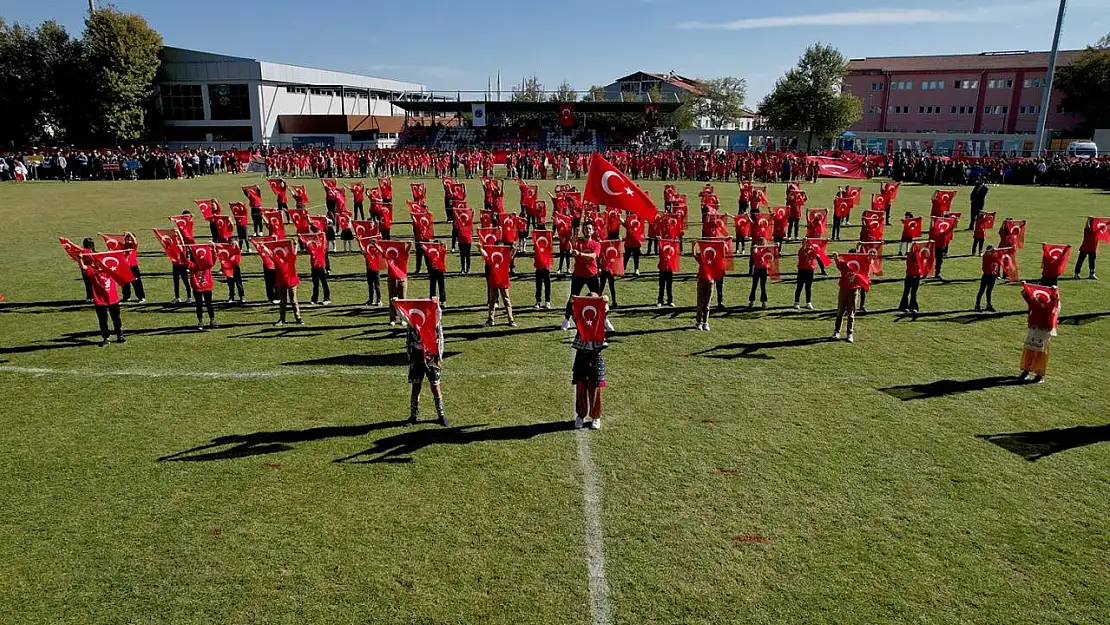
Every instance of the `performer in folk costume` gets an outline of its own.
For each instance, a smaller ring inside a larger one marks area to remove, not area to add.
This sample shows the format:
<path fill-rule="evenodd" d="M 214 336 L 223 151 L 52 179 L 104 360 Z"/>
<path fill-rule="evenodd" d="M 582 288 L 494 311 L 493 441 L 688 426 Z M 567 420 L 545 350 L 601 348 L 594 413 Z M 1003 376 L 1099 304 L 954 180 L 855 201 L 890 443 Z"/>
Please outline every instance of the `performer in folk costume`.
<path fill-rule="evenodd" d="M 88 277 L 91 290 L 91 300 L 94 305 L 102 340 L 98 343 L 100 347 L 108 347 L 110 334 L 108 323 L 110 317 L 112 324 L 112 330 L 121 344 L 126 342 L 122 332 L 122 325 L 120 311 L 120 299 L 117 289 L 118 283 L 111 273 L 91 256 L 93 249 L 93 240 L 89 238 L 84 240 L 84 246 L 90 253 L 79 256 L 78 262 L 83 274 Z"/>
<path fill-rule="evenodd" d="M 565 316 L 561 326 L 561 330 L 569 330 L 573 311 L 572 298 L 581 294 L 583 289 L 596 293 L 601 291 L 599 277 L 598 258 L 601 252 L 601 245 L 595 238 L 595 223 L 591 220 L 584 220 L 581 227 L 582 236 L 573 243 L 570 253 L 574 260 L 570 289 L 570 296 L 565 307 Z"/>
<path fill-rule="evenodd" d="M 1021 360 L 1021 374 L 1017 377 L 1023 380 L 1033 373 L 1033 382 L 1038 383 L 1042 382 L 1047 372 L 1050 339 L 1055 336 L 1061 304 L 1058 287 L 1054 286 L 1048 287 L 1023 283 L 1022 295 L 1028 306 L 1027 329 Z"/>
<path fill-rule="evenodd" d="M 572 305 L 577 331 L 571 343 L 575 353 L 572 368 L 572 383 L 575 388 L 575 413 L 574 426 L 577 430 L 583 427 L 585 419 L 590 419 L 590 429 L 597 430 L 601 429 L 602 407 L 602 390 L 607 387 L 606 374 L 606 364 L 601 352 L 608 347 L 605 337 L 604 327 L 608 322 L 606 315 L 608 300 L 592 291 L 587 297 L 572 297 Z M 604 323 L 600 323 L 600 318 L 604 319 Z"/>
<path fill-rule="evenodd" d="M 1088 279 L 1097 280 L 1095 269 L 1096 254 L 1100 241 L 1110 241 L 1110 218 L 1102 218 L 1088 217 L 1083 232 L 1083 238 L 1078 259 L 1074 271 L 1074 278 L 1079 279 L 1084 260 L 1088 260 Z"/>
<path fill-rule="evenodd" d="M 411 386 L 410 403 L 410 414 L 407 424 L 412 425 L 419 421 L 420 411 L 420 395 L 425 379 L 429 383 L 433 397 L 438 424 L 444 427 L 448 427 L 441 384 L 443 364 L 442 356 L 444 343 L 442 323 L 442 314 L 438 310 L 438 300 L 432 299 L 437 308 L 429 310 L 423 304 L 428 300 L 399 300 L 393 299 L 390 307 L 399 310 L 410 320 L 406 334 L 406 351 L 409 367 L 408 380 Z M 434 332 L 428 332 L 429 328 L 423 325 L 434 323 Z M 408 302 L 414 304 L 410 309 Z M 428 320 L 429 315 L 435 320 Z"/>
<path fill-rule="evenodd" d="M 854 342 L 855 313 L 858 291 L 870 289 L 870 269 L 871 257 L 865 253 L 838 254 L 833 257 L 840 274 L 836 320 L 832 337 L 835 341 L 839 339 L 843 321 L 846 317 L 846 340 L 849 344 Z"/>

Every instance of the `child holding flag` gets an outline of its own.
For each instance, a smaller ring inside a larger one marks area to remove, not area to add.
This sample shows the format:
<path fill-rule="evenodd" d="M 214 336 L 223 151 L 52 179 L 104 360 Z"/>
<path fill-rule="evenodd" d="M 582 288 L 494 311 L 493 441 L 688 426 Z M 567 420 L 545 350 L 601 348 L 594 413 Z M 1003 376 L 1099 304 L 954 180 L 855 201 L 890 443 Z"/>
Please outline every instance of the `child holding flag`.
<path fill-rule="evenodd" d="M 574 359 L 572 367 L 572 383 L 575 388 L 575 411 L 574 428 L 581 429 L 586 418 L 590 418 L 590 429 L 601 430 L 602 390 L 607 387 L 605 361 L 601 353 L 608 345 L 605 341 L 605 333 L 607 298 L 599 297 L 596 292 L 590 292 L 587 297 L 572 296 L 573 315 L 578 330 L 572 340 Z"/>
<path fill-rule="evenodd" d="M 1021 362 L 1021 373 L 1017 378 L 1024 381 L 1032 373 L 1034 383 L 1042 383 L 1046 374 L 1050 339 L 1055 336 L 1060 308 L 1059 289 L 1055 286 L 1046 287 L 1024 283 L 1022 295 L 1028 306 L 1027 325 L 1027 333 L 1024 341 Z"/>
<path fill-rule="evenodd" d="M 1110 220 L 1088 217 L 1083 232 L 1083 238 L 1078 259 L 1074 271 L 1074 278 L 1079 279 L 1083 263 L 1087 259 L 1089 272 L 1088 279 L 1097 280 L 1095 272 L 1095 263 L 1098 246 L 1100 241 L 1108 238 L 1108 227 Z"/>
<path fill-rule="evenodd" d="M 983 255 L 982 266 L 982 274 L 979 288 L 976 299 L 974 312 L 982 312 L 981 303 L 985 294 L 987 305 L 986 310 L 989 312 L 995 312 L 992 302 L 993 289 L 1001 272 L 1001 261 L 993 246 L 987 246 Z"/>
<path fill-rule="evenodd" d="M 88 278 L 92 296 L 91 300 L 94 305 L 102 338 L 99 347 L 107 347 L 109 343 L 109 334 L 108 320 L 110 316 L 112 323 L 112 329 L 117 337 L 117 343 L 126 343 L 123 336 L 117 282 L 109 272 L 89 254 L 82 254 L 79 258 L 79 262 L 83 275 Z M 93 249 L 93 240 L 89 238 L 83 242 L 83 246 L 91 253 Z"/>
<path fill-rule="evenodd" d="M 418 423 L 420 411 L 420 395 L 424 380 L 428 380 L 433 397 L 438 424 L 444 427 L 448 426 L 441 387 L 442 365 L 442 357 L 444 341 L 441 319 L 442 315 L 438 313 L 438 300 L 431 299 L 437 310 L 431 314 L 434 318 L 434 345 L 426 333 L 421 331 L 424 323 L 430 323 L 427 319 L 428 313 L 415 306 L 410 309 L 406 304 L 410 302 L 416 305 L 420 300 L 410 300 L 406 301 L 394 299 L 391 307 L 400 311 L 409 321 L 406 336 L 406 351 L 409 367 L 408 380 L 411 386 L 410 403 L 410 414 L 407 424 L 412 425 Z"/>

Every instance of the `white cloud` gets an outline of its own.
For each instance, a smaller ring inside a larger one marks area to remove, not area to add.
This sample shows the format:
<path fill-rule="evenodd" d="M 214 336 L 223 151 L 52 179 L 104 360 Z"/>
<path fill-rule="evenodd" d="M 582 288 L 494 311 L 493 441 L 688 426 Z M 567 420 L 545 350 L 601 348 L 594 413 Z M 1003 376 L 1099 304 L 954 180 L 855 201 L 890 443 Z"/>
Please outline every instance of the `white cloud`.
<path fill-rule="evenodd" d="M 690 21 L 679 23 L 676 27 L 682 29 L 744 30 L 808 26 L 864 26 L 939 23 L 963 23 L 997 21 L 1008 16 L 1040 10 L 1046 6 L 1043 2 L 1033 3 L 979 7 L 968 10 L 904 9 L 877 8 L 864 10 L 772 17 L 748 18 L 724 22 L 712 22 Z"/>

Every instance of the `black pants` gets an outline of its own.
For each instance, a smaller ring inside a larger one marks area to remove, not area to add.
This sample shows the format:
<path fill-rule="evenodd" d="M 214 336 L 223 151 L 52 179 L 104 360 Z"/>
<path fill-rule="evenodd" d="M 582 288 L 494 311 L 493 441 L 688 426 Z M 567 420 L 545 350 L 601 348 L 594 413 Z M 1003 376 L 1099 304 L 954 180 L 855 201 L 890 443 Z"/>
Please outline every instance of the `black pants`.
<path fill-rule="evenodd" d="M 136 279 L 130 283 L 124 283 L 122 287 L 123 298 L 125 302 L 131 299 L 132 287 L 138 300 L 145 300 L 145 289 L 142 280 L 141 272 L 139 266 L 135 265 L 130 268 Z"/>
<path fill-rule="evenodd" d="M 572 298 L 581 294 L 584 287 L 588 293 L 592 292 L 600 294 L 601 290 L 600 281 L 597 275 L 586 278 L 572 276 L 570 289 L 571 295 L 568 299 L 565 309 L 565 319 L 571 319 L 573 312 L 573 305 Z"/>
<path fill-rule="evenodd" d="M 445 273 L 429 266 L 429 298 L 434 298 L 438 295 L 441 303 L 447 303 L 447 298 L 445 286 Z"/>
<path fill-rule="evenodd" d="M 106 306 L 95 306 L 95 310 L 98 320 L 100 332 L 103 339 L 107 340 L 110 335 L 108 323 L 109 316 L 111 318 L 113 329 L 117 337 L 122 337 L 122 327 L 119 303 Z"/>
<path fill-rule="evenodd" d="M 550 302 L 551 296 L 551 272 L 547 269 L 537 269 L 535 273 L 535 299 L 537 304 L 544 302 Z M 543 296 L 541 300 L 541 295 Z"/>
<path fill-rule="evenodd" d="M 1074 272 L 1077 277 L 1080 274 L 1082 266 L 1085 260 L 1089 260 L 1089 275 L 1095 275 L 1095 269 L 1096 253 L 1092 252 L 1081 252 L 1079 254 L 1078 260 L 1075 266 Z"/>
<path fill-rule="evenodd" d="M 413 252 L 415 256 L 415 269 L 414 273 L 419 274 L 421 270 L 424 259 L 423 249 L 419 241 L 415 241 Z"/>
<path fill-rule="evenodd" d="M 814 270 L 798 270 L 797 275 L 797 279 L 794 300 L 795 305 L 799 304 L 801 294 L 804 288 L 806 304 L 812 302 L 811 295 L 812 286 L 814 279 Z"/>
<path fill-rule="evenodd" d="M 81 273 L 82 280 L 85 288 L 85 299 L 90 302 L 93 300 L 92 285 L 91 279 L 87 274 Z"/>
<path fill-rule="evenodd" d="M 379 232 L 383 240 L 391 240 L 390 232 L 390 228 L 385 228 L 379 227 Z"/>
<path fill-rule="evenodd" d="M 368 288 L 368 297 L 367 301 L 373 304 L 380 304 L 381 300 L 380 281 L 380 272 L 367 269 L 366 276 L 366 280 Z"/>
<path fill-rule="evenodd" d="M 267 301 L 273 302 L 279 299 L 278 292 L 276 285 L 276 269 L 264 268 L 263 274 Z"/>
<path fill-rule="evenodd" d="M 174 293 L 175 299 L 180 299 L 180 284 L 184 284 L 186 298 L 192 298 L 191 286 L 188 277 L 188 271 L 186 265 L 178 265 L 174 264 L 172 267 L 172 272 L 174 287 Z"/>
<path fill-rule="evenodd" d="M 985 293 L 988 308 L 992 307 L 992 295 L 994 287 L 998 278 L 996 275 L 982 275 L 980 284 L 976 300 L 976 308 L 980 308 L 982 299 Z"/>
<path fill-rule="evenodd" d="M 761 302 L 764 303 L 767 301 L 767 285 L 768 273 L 766 268 L 753 268 L 752 275 L 752 284 L 749 296 L 749 303 L 754 303 L 757 288 L 760 289 Z"/>
<path fill-rule="evenodd" d="M 233 275 L 227 279 L 228 291 L 228 297 L 229 301 L 235 298 L 236 288 L 238 292 L 238 298 L 240 301 L 244 299 L 244 293 L 243 282 L 240 267 L 236 265 Z"/>
<path fill-rule="evenodd" d="M 354 201 L 353 218 L 355 220 L 365 220 L 364 201 Z"/>
<path fill-rule="evenodd" d="M 717 296 L 717 303 L 718 307 L 722 308 L 724 307 L 723 300 L 723 294 L 724 276 L 723 274 L 720 280 L 715 281 L 715 288 Z"/>
<path fill-rule="evenodd" d="M 947 255 L 948 249 L 947 247 L 943 248 L 937 248 L 935 262 L 936 260 L 935 276 L 939 278 L 941 276 L 942 268 L 945 259 Z"/>
<path fill-rule="evenodd" d="M 917 295 L 921 280 L 921 277 L 913 277 L 907 276 L 904 280 L 904 286 L 903 293 L 899 307 L 900 311 L 918 311 Z"/>
<path fill-rule="evenodd" d="M 653 248 L 658 252 L 658 239 L 654 238 L 648 238 L 646 242 L 646 249 L 644 252 L 645 255 L 651 255 Z"/>
<path fill-rule="evenodd" d="M 611 295 L 610 298 L 610 303 L 612 307 L 617 307 L 617 296 L 615 288 L 615 277 L 610 271 L 601 271 L 598 276 L 600 284 L 601 290 L 598 291 L 599 295 L 604 295 L 605 288 L 608 288 Z"/>
<path fill-rule="evenodd" d="M 260 210 L 252 209 L 251 214 L 254 236 L 260 236 L 263 232 L 263 222 L 262 215 Z"/>
<path fill-rule="evenodd" d="M 239 247 L 241 250 L 250 248 L 246 226 L 241 225 L 237 225 L 236 229 Z"/>
<path fill-rule="evenodd" d="M 858 289 L 859 293 L 859 301 L 857 311 L 862 312 L 866 312 L 866 302 L 868 291 L 862 289 Z"/>
<path fill-rule="evenodd" d="M 831 240 L 840 240 L 840 229 L 842 218 L 834 216 L 832 225 L 831 234 Z"/>
<path fill-rule="evenodd" d="M 634 270 L 638 272 L 640 263 L 641 251 L 639 247 L 625 248 L 623 258 L 623 264 L 626 271 L 627 269 L 627 265 L 630 258 L 633 260 Z"/>
<path fill-rule="evenodd" d="M 788 220 L 787 237 L 790 238 L 797 239 L 799 234 L 799 226 L 800 220 L 797 218 L 789 218 Z"/>
<path fill-rule="evenodd" d="M 657 303 L 662 304 L 666 303 L 668 305 L 673 304 L 673 272 L 667 271 L 659 271 L 659 282 Z M 664 302 L 664 293 L 667 296 Z"/>
<path fill-rule="evenodd" d="M 981 238 L 973 238 L 973 242 L 971 250 L 971 255 L 981 255 L 984 250 L 985 239 Z"/>
<path fill-rule="evenodd" d="M 1049 287 L 1057 286 L 1059 277 L 1050 277 L 1042 275 L 1039 281 L 1039 285 Z"/>
<path fill-rule="evenodd" d="M 207 313 L 210 321 L 214 321 L 214 311 L 212 293 L 209 289 L 209 291 L 197 291 L 194 293 L 195 297 L 195 310 L 198 324 L 202 323 L 204 310 L 207 309 Z"/>
<path fill-rule="evenodd" d="M 320 288 L 322 285 L 323 293 L 323 301 L 330 301 L 330 289 L 328 284 L 327 271 L 323 268 L 311 268 L 311 275 L 313 286 L 313 290 L 311 300 L 312 303 L 319 303 Z"/>
<path fill-rule="evenodd" d="M 453 223 L 451 228 L 450 249 L 453 250 L 456 248 L 458 239 L 458 233 L 457 226 Z"/>
<path fill-rule="evenodd" d="M 458 248 L 460 256 L 460 271 L 467 274 L 471 271 L 471 255 L 472 243 L 468 242 L 458 242 Z"/>
<path fill-rule="evenodd" d="M 568 249 L 566 250 L 560 250 L 558 258 L 559 258 L 559 265 L 558 269 L 561 273 L 565 270 L 570 270 L 572 267 L 572 263 L 570 255 L 570 250 Z"/>

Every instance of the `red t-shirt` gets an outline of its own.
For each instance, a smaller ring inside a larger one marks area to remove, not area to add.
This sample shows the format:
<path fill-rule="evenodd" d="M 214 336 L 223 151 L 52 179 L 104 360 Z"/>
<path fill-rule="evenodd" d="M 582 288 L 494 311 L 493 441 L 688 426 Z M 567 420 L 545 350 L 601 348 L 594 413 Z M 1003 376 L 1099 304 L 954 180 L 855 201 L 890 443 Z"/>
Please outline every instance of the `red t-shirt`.
<path fill-rule="evenodd" d="M 120 299 L 115 279 L 109 273 L 98 271 L 92 267 L 86 267 L 85 272 L 90 278 L 94 304 L 98 306 L 107 306 L 119 303 Z"/>
<path fill-rule="evenodd" d="M 1083 233 L 1083 240 L 1080 248 L 1080 252 L 1091 254 L 1097 253 L 1098 243 L 1099 243 L 1096 231 L 1091 226 L 1085 226 Z"/>
<path fill-rule="evenodd" d="M 581 253 L 593 254 L 595 258 L 587 258 L 580 256 L 576 256 L 572 275 L 573 277 L 586 278 L 597 276 L 598 272 L 597 256 L 600 255 L 601 247 L 599 242 L 592 239 L 581 239 L 574 244 L 574 249 Z"/>
<path fill-rule="evenodd" d="M 813 271 L 816 269 L 817 253 L 816 249 L 810 245 L 804 245 L 799 248 L 797 259 L 797 267 L 799 271 Z"/>
<path fill-rule="evenodd" d="M 992 250 L 984 253 L 982 260 L 982 273 L 986 276 L 996 276 L 1000 275 L 1001 269 L 1000 259 L 996 250 Z"/>

